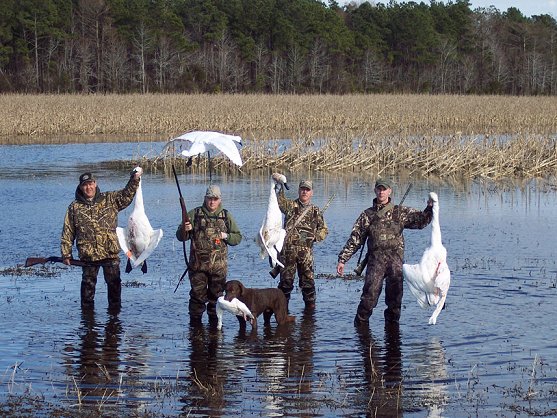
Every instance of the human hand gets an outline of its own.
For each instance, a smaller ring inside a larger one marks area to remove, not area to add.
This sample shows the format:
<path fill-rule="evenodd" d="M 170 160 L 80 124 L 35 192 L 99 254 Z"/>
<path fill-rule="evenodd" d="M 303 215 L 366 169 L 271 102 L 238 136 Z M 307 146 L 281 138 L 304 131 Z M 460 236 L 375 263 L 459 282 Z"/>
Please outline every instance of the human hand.
<path fill-rule="evenodd" d="M 72 265 L 71 264 L 71 258 L 67 257 L 63 259 L 63 264 L 64 264 L 68 266 Z"/>
<path fill-rule="evenodd" d="M 285 176 L 279 173 L 274 173 L 272 174 L 272 178 L 275 182 L 279 183 L 283 183 L 285 179 Z"/>
<path fill-rule="evenodd" d="M 137 166 L 137 168 L 136 166 L 132 172 L 132 176 L 133 176 L 135 180 L 139 180 L 143 172 L 143 170 L 141 167 Z"/>
<path fill-rule="evenodd" d="M 339 276 L 343 276 L 344 275 L 344 271 L 345 263 L 339 262 L 337 265 L 337 273 Z"/>
<path fill-rule="evenodd" d="M 188 232 L 192 230 L 193 228 L 192 224 L 190 223 L 192 222 L 186 222 L 183 227 L 185 232 Z"/>

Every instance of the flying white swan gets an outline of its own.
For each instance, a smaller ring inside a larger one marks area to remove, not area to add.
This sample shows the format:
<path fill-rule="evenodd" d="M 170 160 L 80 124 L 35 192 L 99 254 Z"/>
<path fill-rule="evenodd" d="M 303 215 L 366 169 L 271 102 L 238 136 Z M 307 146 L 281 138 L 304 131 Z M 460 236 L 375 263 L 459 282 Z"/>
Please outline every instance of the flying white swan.
<path fill-rule="evenodd" d="M 242 302 L 236 298 L 232 299 L 230 302 L 226 300 L 224 296 L 221 296 L 217 299 L 216 312 L 218 320 L 217 329 L 222 329 L 222 320 L 224 311 L 228 311 L 235 315 L 239 316 L 243 316 L 244 320 L 251 322 L 251 321 L 255 319 L 253 315 L 247 306 Z"/>
<path fill-rule="evenodd" d="M 432 228 L 431 233 L 431 244 L 423 253 L 420 263 L 411 265 L 407 264 L 403 264 L 403 276 L 409 286 L 411 292 L 416 297 L 419 304 L 424 309 L 430 306 L 437 306 L 429 319 L 429 324 L 435 324 L 438 316 L 444 306 L 447 294 L 450 284 L 450 271 L 446 261 L 447 251 L 442 243 L 440 226 L 439 221 L 439 205 L 437 193 L 430 192 L 429 196 L 433 203 L 433 215 L 431 224 Z"/>
<path fill-rule="evenodd" d="M 147 265 L 146 260 L 153 252 L 159 243 L 163 235 L 162 229 L 153 230 L 153 229 L 145 213 L 142 190 L 142 186 L 143 180 L 140 181 L 135 197 L 135 205 L 128 219 L 128 224 L 126 228 L 117 227 L 116 231 L 119 243 L 122 250 L 128 258 L 126 272 L 129 273 L 132 269 L 142 265 L 141 269 L 144 274 L 147 272 Z M 141 167 L 136 167 L 133 172 L 142 172 Z"/>
<path fill-rule="evenodd" d="M 209 131 L 192 131 L 183 134 L 169 141 L 165 146 L 163 152 L 166 152 L 172 148 L 177 149 L 185 157 L 192 157 L 206 152 L 216 154 L 221 152 L 227 156 L 233 163 L 241 167 L 243 164 L 240 153 L 237 147 L 237 143 L 242 147 L 242 139 L 238 136 L 224 134 L 219 132 Z"/>
<path fill-rule="evenodd" d="M 271 182 L 271 186 L 267 211 L 261 227 L 256 238 L 256 242 L 260 248 L 260 256 L 263 260 L 267 254 L 270 258 L 271 267 L 278 265 L 281 267 L 285 267 L 278 259 L 278 255 L 282 249 L 286 233 L 283 227 L 283 218 L 279 206 L 275 188 L 283 185 L 286 187 L 287 180 L 285 176 L 275 174 Z"/>

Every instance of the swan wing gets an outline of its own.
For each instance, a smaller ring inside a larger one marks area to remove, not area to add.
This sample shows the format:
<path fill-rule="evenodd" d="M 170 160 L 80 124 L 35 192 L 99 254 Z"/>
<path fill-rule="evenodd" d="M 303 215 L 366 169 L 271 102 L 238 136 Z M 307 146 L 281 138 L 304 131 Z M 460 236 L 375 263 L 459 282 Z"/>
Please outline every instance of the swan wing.
<path fill-rule="evenodd" d="M 253 320 L 254 317 L 249 308 L 242 302 L 236 298 L 232 299 L 232 301 L 227 301 L 224 296 L 220 296 L 217 300 L 217 306 L 216 306 L 218 322 L 217 326 L 218 330 L 222 328 L 222 320 L 223 312 L 227 311 L 237 316 L 241 316 L 247 320 Z"/>
<path fill-rule="evenodd" d="M 429 296 L 433 290 L 424 279 L 420 265 L 421 264 L 403 264 L 402 270 L 404 279 L 408 286 L 412 294 L 416 299 L 421 308 L 426 309 L 429 305 Z"/>
<path fill-rule="evenodd" d="M 170 141 L 165 147 L 165 150 L 171 144 L 178 145 L 183 143 L 185 149 L 181 151 L 181 154 L 187 157 L 194 156 L 208 151 L 219 152 L 224 154 L 235 164 L 241 167 L 243 164 L 240 153 L 236 144 L 242 144 L 241 137 L 212 131 L 193 131 L 181 135 Z"/>
<path fill-rule="evenodd" d="M 135 258 L 135 257 L 129 248 L 128 244 L 127 233 L 127 228 L 117 227 L 116 232 L 118 240 L 121 250 L 125 253 L 126 257 L 130 259 L 132 263 L 134 262 Z"/>
<path fill-rule="evenodd" d="M 158 245 L 163 236 L 163 229 L 151 230 L 150 238 L 148 244 L 145 249 L 144 248 L 135 261 L 131 263 L 134 268 L 140 265 L 152 254 Z"/>

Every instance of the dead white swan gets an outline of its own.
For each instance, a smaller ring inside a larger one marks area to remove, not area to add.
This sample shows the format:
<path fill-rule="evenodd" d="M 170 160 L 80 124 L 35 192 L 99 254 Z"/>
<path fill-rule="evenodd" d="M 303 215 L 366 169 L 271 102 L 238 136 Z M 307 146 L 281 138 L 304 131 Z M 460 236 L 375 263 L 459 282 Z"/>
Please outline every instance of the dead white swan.
<path fill-rule="evenodd" d="M 278 255 L 282 249 L 286 233 L 283 227 L 283 216 L 279 207 L 275 187 L 286 187 L 287 180 L 284 175 L 274 175 L 278 178 L 271 180 L 271 185 L 267 211 L 261 227 L 255 240 L 260 248 L 260 256 L 263 260 L 267 254 L 270 258 L 271 267 L 279 266 L 285 267 L 278 259 Z"/>
<path fill-rule="evenodd" d="M 407 264 L 403 265 L 403 275 L 406 282 L 409 286 L 411 293 L 416 297 L 419 304 L 424 309 L 430 306 L 437 306 L 429 319 L 429 324 L 435 324 L 438 316 L 444 305 L 450 285 L 450 271 L 446 261 L 447 251 L 442 243 L 439 219 L 439 205 L 437 193 L 430 192 L 429 196 L 433 203 L 433 215 L 431 224 L 432 228 L 431 233 L 431 244 L 423 253 L 420 263 L 411 265 Z"/>
<path fill-rule="evenodd" d="M 142 190 L 142 186 L 143 180 L 140 181 L 135 197 L 135 202 L 133 210 L 128 219 L 127 227 L 123 228 L 117 226 L 116 231 L 119 243 L 122 250 L 128 258 L 125 272 L 129 273 L 132 269 L 142 265 L 141 269 L 143 273 L 147 273 L 147 265 L 146 260 L 153 252 L 159 243 L 163 235 L 162 229 L 153 230 L 153 229 L 145 213 Z M 136 167 L 133 172 L 142 172 L 141 167 Z"/>
<path fill-rule="evenodd" d="M 232 299 L 231 301 L 227 301 L 224 296 L 220 296 L 217 300 L 216 311 L 218 322 L 217 327 L 219 330 L 222 329 L 222 320 L 224 311 L 227 311 L 233 314 L 238 316 L 242 316 L 246 321 L 250 322 L 255 319 L 249 308 L 242 302 L 236 298 Z"/>

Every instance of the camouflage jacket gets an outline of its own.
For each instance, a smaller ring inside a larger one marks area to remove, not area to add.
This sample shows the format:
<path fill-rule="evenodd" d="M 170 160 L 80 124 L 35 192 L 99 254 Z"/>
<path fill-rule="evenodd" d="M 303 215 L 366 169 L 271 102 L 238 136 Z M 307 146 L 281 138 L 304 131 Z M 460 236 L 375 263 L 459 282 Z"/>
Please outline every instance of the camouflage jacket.
<path fill-rule="evenodd" d="M 282 188 L 278 194 L 278 202 L 281 212 L 285 214 L 284 227 L 286 231 L 286 236 L 284 246 L 285 250 L 292 246 L 298 246 L 312 248 L 314 242 L 318 242 L 324 240 L 328 233 L 328 229 L 321 211 L 318 207 L 312 204 L 305 205 L 298 200 L 300 199 L 290 200 L 285 197 L 284 191 Z"/>
<path fill-rule="evenodd" d="M 357 250 L 367 241 L 368 253 L 373 257 L 374 253 L 383 252 L 393 252 L 403 258 L 404 252 L 404 244 L 403 229 L 421 229 L 428 225 L 432 219 L 432 208 L 428 206 L 422 211 L 403 206 L 393 205 L 389 198 L 389 203 L 385 205 L 378 205 L 376 199 L 373 200 L 373 206 L 367 209 L 359 216 L 354 225 L 351 233 L 344 247 L 339 254 L 338 259 L 339 262 L 346 263 Z"/>
<path fill-rule="evenodd" d="M 75 194 L 75 199 L 69 206 L 66 213 L 61 238 L 61 254 L 63 258 L 72 257 L 72 243 L 76 242 L 79 259 L 87 261 L 94 261 L 109 258 L 118 258 L 120 248 L 116 233 L 116 229 L 118 218 L 118 212 L 128 207 L 133 200 L 139 184 L 139 180 L 130 179 L 124 189 L 118 191 L 106 192 L 101 193 L 98 187 L 95 196 L 91 201 L 87 200 L 78 185 Z"/>
<path fill-rule="evenodd" d="M 220 205 L 214 213 L 210 213 L 204 205 L 191 210 L 188 214 L 193 226 L 191 231 L 185 232 L 181 223 L 176 232 L 177 239 L 181 241 L 191 240 L 189 264 L 191 268 L 196 271 L 202 270 L 203 271 L 215 272 L 218 270 L 226 271 L 228 251 L 228 245 L 234 246 L 239 244 L 242 240 L 242 236 L 235 220 L 230 213 Z M 221 239 L 221 232 L 224 232 L 229 236 L 225 239 Z"/>

